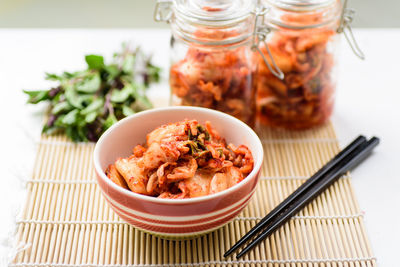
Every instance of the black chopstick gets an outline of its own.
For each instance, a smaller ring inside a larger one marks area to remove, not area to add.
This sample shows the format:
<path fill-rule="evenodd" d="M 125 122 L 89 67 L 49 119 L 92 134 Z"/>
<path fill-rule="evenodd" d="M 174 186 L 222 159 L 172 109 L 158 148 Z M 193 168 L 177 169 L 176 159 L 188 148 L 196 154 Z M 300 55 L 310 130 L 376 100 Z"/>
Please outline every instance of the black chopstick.
<path fill-rule="evenodd" d="M 305 182 L 295 191 L 275 208 L 265 217 L 258 223 L 245 235 L 235 244 L 227 251 L 225 252 L 224 257 L 227 257 L 240 247 L 257 233 L 263 228 L 267 226 L 271 221 L 301 195 L 320 180 L 327 173 L 341 161 L 358 147 L 362 144 L 366 142 L 366 138 L 364 136 L 360 135 L 351 143 L 326 164 Z"/>
<path fill-rule="evenodd" d="M 236 258 L 238 259 L 263 240 L 268 237 L 291 218 L 294 215 L 302 209 L 326 189 L 343 175 L 358 164 L 369 155 L 372 150 L 379 144 L 379 138 L 374 137 L 360 146 L 342 161 L 331 171 L 327 174 L 325 178 L 321 180 L 305 194 L 301 196 L 289 207 L 272 222 L 269 226 L 241 251 L 237 254 Z"/>

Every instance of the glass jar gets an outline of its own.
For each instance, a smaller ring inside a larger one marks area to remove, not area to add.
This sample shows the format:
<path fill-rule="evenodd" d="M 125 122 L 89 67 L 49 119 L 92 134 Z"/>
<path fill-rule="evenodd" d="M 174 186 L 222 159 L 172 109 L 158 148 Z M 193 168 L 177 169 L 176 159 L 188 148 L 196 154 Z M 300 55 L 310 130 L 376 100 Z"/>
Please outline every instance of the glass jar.
<path fill-rule="evenodd" d="M 265 23 L 270 30 L 265 43 L 261 47 L 264 57 L 258 54 L 259 68 L 257 74 L 257 116 L 262 124 L 290 129 L 303 129 L 322 124 L 328 120 L 333 110 L 336 85 L 337 58 L 338 42 L 340 36 L 337 31 L 341 23 L 342 6 L 341 1 L 335 0 L 264 0 L 263 4 L 270 9 L 265 19 Z M 275 61 L 276 65 L 283 74 L 282 80 L 263 64 L 264 60 L 271 60 L 272 57 Z"/>
<path fill-rule="evenodd" d="M 170 85 L 171 89 L 171 105 L 188 105 L 199 106 L 219 110 L 234 116 L 253 127 L 255 119 L 255 90 L 253 76 L 256 70 L 255 58 L 252 48 L 255 19 L 254 10 L 255 6 L 253 1 L 245 0 L 176 0 L 158 2 L 155 15 L 155 20 L 167 20 L 171 25 L 172 30 L 171 49 Z M 171 11 L 162 17 L 162 9 L 169 9 Z M 165 3 L 169 3 L 169 7 L 162 7 Z"/>

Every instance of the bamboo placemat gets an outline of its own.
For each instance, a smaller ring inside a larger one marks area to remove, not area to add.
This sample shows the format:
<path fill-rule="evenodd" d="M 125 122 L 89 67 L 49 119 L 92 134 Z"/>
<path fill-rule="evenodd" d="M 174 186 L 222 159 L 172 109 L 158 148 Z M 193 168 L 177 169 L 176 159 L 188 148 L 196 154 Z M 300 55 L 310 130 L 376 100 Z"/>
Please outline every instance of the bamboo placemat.
<path fill-rule="evenodd" d="M 27 183 L 28 194 L 21 218 L 17 219 L 17 231 L 16 236 L 20 249 L 16 248 L 16 255 L 10 266 L 56 266 L 60 267 L 81 266 L 101 266 L 105 267 L 124 266 L 287 266 L 376 266 L 376 260 L 373 256 L 363 223 L 363 215 L 357 203 L 349 176 L 342 178 L 289 222 L 240 261 L 235 261 L 233 257 L 225 259 L 222 254 L 273 208 L 332 157 L 340 149 L 331 123 L 322 127 L 308 131 L 297 132 L 277 131 L 266 128 L 258 131 L 264 145 L 265 157 L 262 172 L 262 178 L 253 199 L 245 210 L 229 224 L 219 230 L 193 240 L 181 241 L 170 241 L 161 239 L 142 232 L 123 222 L 106 204 L 95 181 L 95 176 L 92 164 L 93 144 L 73 144 L 63 136 L 41 137 L 38 147 L 35 165 L 31 179 Z"/>

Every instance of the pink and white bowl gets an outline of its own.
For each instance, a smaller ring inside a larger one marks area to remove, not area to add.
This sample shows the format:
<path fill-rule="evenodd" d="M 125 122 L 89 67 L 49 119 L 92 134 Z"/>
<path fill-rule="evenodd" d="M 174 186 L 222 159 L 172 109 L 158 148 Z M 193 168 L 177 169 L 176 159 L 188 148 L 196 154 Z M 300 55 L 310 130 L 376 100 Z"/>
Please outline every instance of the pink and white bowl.
<path fill-rule="evenodd" d="M 253 130 L 241 121 L 227 114 L 209 109 L 194 107 L 169 107 L 154 109 L 138 113 L 120 121 L 108 129 L 101 137 L 95 146 L 94 155 L 94 164 L 98 183 L 106 200 L 113 210 L 124 220 L 135 227 L 147 232 L 166 238 L 172 239 L 189 238 L 210 232 L 230 222 L 249 202 L 257 186 L 263 158 L 263 150 L 261 142 Z M 145 143 L 147 133 L 160 126 L 167 123 L 180 121 L 185 119 L 197 119 L 201 124 L 208 120 L 226 141 L 235 145 L 245 144 L 251 150 L 254 158 L 254 169 L 243 181 L 228 189 L 218 193 L 206 196 L 188 199 L 161 199 L 131 192 L 118 186 L 108 179 L 104 172 L 108 165 L 114 162 L 119 157 L 129 156 L 134 146 Z"/>

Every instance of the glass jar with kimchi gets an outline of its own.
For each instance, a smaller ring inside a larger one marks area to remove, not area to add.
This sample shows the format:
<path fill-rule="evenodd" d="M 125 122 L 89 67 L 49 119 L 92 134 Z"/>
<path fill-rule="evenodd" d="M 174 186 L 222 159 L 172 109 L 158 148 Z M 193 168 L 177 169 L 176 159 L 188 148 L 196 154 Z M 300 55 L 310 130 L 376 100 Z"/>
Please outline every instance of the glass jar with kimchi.
<path fill-rule="evenodd" d="M 291 129 L 303 129 L 322 124 L 328 120 L 333 110 L 335 89 L 336 85 L 337 47 L 339 35 L 338 30 L 341 24 L 343 6 L 339 0 L 264 0 L 263 4 L 270 9 L 264 21 L 270 31 L 265 42 L 260 48 L 263 54 L 258 55 L 259 67 L 257 75 L 257 114 L 261 123 L 276 127 L 281 127 Z M 263 63 L 271 58 L 275 60 L 277 66 L 283 74 L 282 80 L 276 76 Z"/>
<path fill-rule="evenodd" d="M 175 0 L 171 1 L 158 1 L 155 16 L 155 20 L 167 20 L 172 26 L 170 81 L 172 105 L 188 105 L 205 107 L 222 111 L 236 117 L 252 126 L 255 119 L 255 91 L 253 77 L 255 70 L 255 59 L 252 50 L 255 16 L 254 12 L 255 6 L 254 1 L 244 0 Z M 166 4 L 171 12 L 162 12 Z"/>

